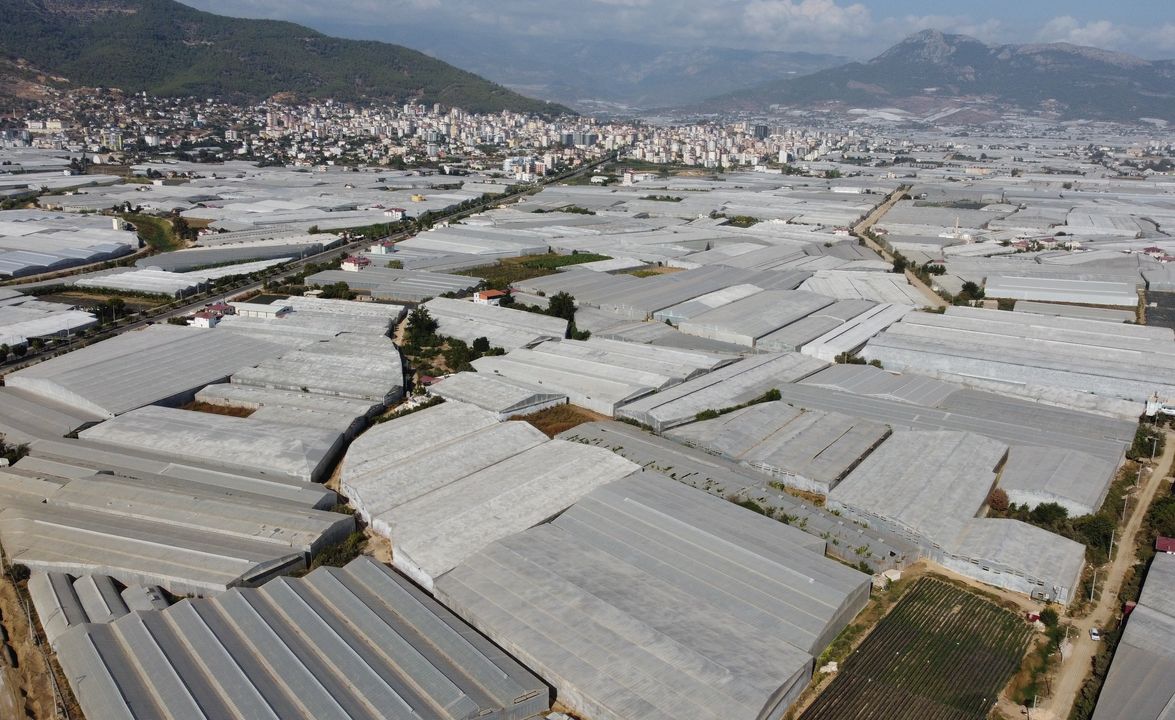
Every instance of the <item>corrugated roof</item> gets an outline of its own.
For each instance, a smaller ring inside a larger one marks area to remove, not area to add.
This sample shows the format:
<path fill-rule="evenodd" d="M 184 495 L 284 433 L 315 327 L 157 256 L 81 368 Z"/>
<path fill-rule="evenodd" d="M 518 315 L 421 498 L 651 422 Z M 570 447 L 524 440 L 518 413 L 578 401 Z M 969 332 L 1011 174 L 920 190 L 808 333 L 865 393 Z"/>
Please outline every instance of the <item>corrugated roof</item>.
<path fill-rule="evenodd" d="M 277 570 L 303 567 L 312 552 L 345 536 L 353 527 L 353 520 L 344 515 L 314 510 L 287 501 L 255 495 L 233 494 L 217 487 L 192 482 L 155 484 L 146 479 L 101 473 L 64 478 L 42 470 L 26 470 L 23 462 L 0 474 L 0 539 L 11 562 L 46 571 L 111 575 L 125 584 L 160 585 L 177 594 L 215 592 L 234 585 L 253 582 Z"/>
<path fill-rule="evenodd" d="M 150 720 L 160 717 L 353 719 L 460 720 L 478 716 L 494 720 L 524 720 L 545 712 L 551 702 L 546 685 L 410 583 L 369 558 L 361 557 L 343 568 L 321 568 L 298 580 L 280 578 L 254 590 L 234 590 L 214 599 L 184 601 L 164 611 L 133 613 L 106 625 L 84 625 L 60 636 L 57 649 L 66 675 L 86 715 L 96 718 Z"/>
<path fill-rule="evenodd" d="M 677 428 L 666 435 L 671 439 L 721 455 L 764 473 L 789 486 L 807 490 L 826 491 L 837 484 L 846 474 L 889 434 L 887 426 L 835 413 L 802 410 L 780 402 L 766 402 L 718 418 Z M 810 482 L 821 488 L 809 487 Z"/>
<path fill-rule="evenodd" d="M 601 449 L 550 439 L 528 424 L 519 422 L 498 423 L 498 414 L 457 402 L 448 402 L 377 426 L 353 443 L 344 462 L 341 483 L 344 492 L 375 531 L 393 540 L 395 565 L 427 588 L 439 576 L 493 540 L 518 532 L 561 512 L 592 489 L 635 472 L 637 466 Z"/>
<path fill-rule="evenodd" d="M 1116 650 L 1093 716 L 1094 720 L 1169 720 L 1175 704 L 1175 613 L 1175 591 L 1175 555 L 1157 554 L 1146 576 L 1138 604 L 1126 619 L 1126 625 Z"/>
<path fill-rule="evenodd" d="M 790 542 L 793 529 L 653 473 L 598 489 L 551 522 L 490 545 L 438 580 L 438 595 L 555 684 L 560 700 L 576 711 L 598 720 L 691 718 L 732 720 L 779 716 L 801 690 L 812 670 L 812 659 L 861 606 L 867 595 L 867 577 Z"/>

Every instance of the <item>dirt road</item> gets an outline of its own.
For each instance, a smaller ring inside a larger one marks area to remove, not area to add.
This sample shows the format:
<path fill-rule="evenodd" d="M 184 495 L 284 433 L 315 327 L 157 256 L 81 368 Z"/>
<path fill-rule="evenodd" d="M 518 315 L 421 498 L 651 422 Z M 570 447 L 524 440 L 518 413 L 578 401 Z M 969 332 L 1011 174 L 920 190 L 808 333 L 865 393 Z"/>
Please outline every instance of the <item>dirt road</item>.
<path fill-rule="evenodd" d="M 1118 596 L 1125 574 L 1136 562 L 1134 550 L 1137 536 L 1149 506 L 1166 476 L 1170 475 L 1175 454 L 1175 435 L 1167 433 L 1166 449 L 1151 472 L 1143 471 L 1142 479 L 1130 502 L 1131 516 L 1116 543 L 1116 554 L 1103 581 L 1099 571 L 1098 581 L 1101 585 L 1092 610 L 1088 615 L 1071 621 L 1077 631 L 1077 637 L 1072 639 L 1072 647 L 1064 658 L 1053 684 L 1053 693 L 1049 698 L 1041 700 L 1038 707 L 1030 716 L 1035 720 L 1064 720 L 1068 717 L 1077 695 L 1091 668 L 1091 663 L 1100 643 L 1089 639 L 1089 629 L 1114 625 L 1120 612 Z"/>
<path fill-rule="evenodd" d="M 887 261 L 892 262 L 894 257 L 881 246 L 863 233 L 881 220 L 904 195 L 905 190 L 899 188 L 882 204 L 852 230 L 853 234 L 862 239 L 867 246 Z M 919 289 L 927 299 L 927 306 L 934 308 L 945 307 L 947 303 L 911 271 L 907 270 L 905 274 L 910 284 Z"/>

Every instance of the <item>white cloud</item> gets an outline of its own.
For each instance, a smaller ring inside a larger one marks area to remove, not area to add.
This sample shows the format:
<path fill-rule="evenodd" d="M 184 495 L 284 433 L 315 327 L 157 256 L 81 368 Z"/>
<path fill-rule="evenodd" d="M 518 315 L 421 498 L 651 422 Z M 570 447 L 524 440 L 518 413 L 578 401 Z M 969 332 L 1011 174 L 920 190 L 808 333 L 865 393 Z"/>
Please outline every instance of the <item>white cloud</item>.
<path fill-rule="evenodd" d="M 1105 20 L 1082 22 L 1068 15 L 1054 18 L 1046 23 L 1038 33 L 1038 39 L 1044 42 L 1065 42 L 1108 49 L 1116 49 L 1123 46 L 1128 34 L 1125 28 Z"/>
<path fill-rule="evenodd" d="M 832 0 L 750 0 L 742 10 L 742 27 L 748 34 L 762 38 L 777 38 L 784 41 L 820 40 L 825 41 L 858 38 L 867 34 L 873 22 L 869 8 L 859 3 L 841 5 Z"/>

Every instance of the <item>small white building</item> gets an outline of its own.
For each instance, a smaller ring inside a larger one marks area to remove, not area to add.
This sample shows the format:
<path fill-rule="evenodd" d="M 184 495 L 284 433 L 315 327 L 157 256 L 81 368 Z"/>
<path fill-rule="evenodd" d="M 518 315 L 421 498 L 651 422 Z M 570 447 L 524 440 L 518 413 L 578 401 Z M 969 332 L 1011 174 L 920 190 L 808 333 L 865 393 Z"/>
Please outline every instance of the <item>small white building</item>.
<path fill-rule="evenodd" d="M 341 263 L 341 270 L 351 272 L 357 272 L 371 265 L 371 260 L 361 256 L 349 256 Z"/>
<path fill-rule="evenodd" d="M 476 292 L 473 297 L 473 302 L 477 304 L 486 305 L 499 306 L 503 297 L 508 294 L 498 290 L 487 290 Z"/>
<path fill-rule="evenodd" d="M 210 329 L 215 328 L 219 321 L 220 316 L 215 313 L 207 311 L 200 311 L 195 314 L 189 324 L 191 327 L 205 328 Z"/>
<path fill-rule="evenodd" d="M 389 208 L 384 211 L 383 215 L 393 221 L 399 221 L 405 218 L 406 214 L 406 210 L 402 208 Z"/>

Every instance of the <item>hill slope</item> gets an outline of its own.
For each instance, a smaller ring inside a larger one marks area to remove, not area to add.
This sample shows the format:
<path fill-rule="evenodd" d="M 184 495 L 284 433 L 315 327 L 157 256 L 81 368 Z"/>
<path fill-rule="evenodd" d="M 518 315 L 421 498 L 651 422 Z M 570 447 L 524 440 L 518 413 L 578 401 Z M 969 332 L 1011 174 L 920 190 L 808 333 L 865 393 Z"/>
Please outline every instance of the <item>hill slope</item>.
<path fill-rule="evenodd" d="M 1066 44 L 990 46 L 967 36 L 925 31 L 912 36 L 867 63 L 852 63 L 798 78 L 768 83 L 706 101 L 708 109 L 753 109 L 773 105 L 801 106 L 826 103 L 860 107 L 884 107 L 927 108 L 947 100 L 970 99 L 1038 112 L 1054 112 L 1065 118 L 1128 120 L 1149 117 L 1175 121 L 1175 61 L 1148 61 L 1127 55 Z"/>
<path fill-rule="evenodd" d="M 509 110 L 554 114 L 566 108 L 533 100 L 409 48 L 372 41 L 355 41 L 333 38 L 293 23 L 230 18 L 202 12 L 170 0 L 0 0 L 0 54 L 25 60 L 80 85 L 113 87 L 168 96 L 187 95 L 257 100 L 279 93 L 343 100 L 367 100 L 436 102 L 478 112 Z"/>

